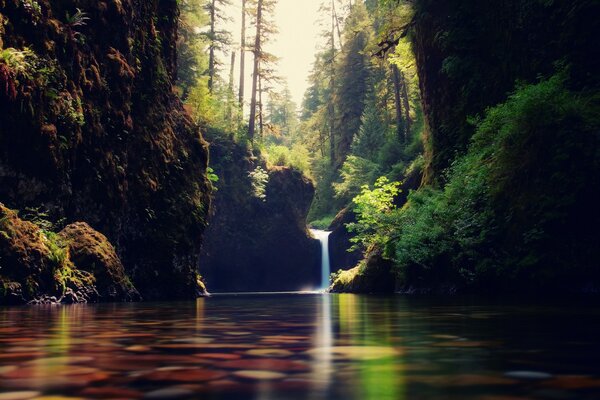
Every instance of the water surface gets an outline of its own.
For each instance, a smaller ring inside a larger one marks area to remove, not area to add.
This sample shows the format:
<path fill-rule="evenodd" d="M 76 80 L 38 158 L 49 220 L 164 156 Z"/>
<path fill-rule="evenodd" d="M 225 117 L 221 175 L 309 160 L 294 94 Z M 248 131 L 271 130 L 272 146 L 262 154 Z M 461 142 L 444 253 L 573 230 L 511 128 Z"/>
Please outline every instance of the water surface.
<path fill-rule="evenodd" d="M 271 295 L 218 296 L 189 303 L 47 306 L 0 309 L 0 399 L 22 399 L 49 396 L 102 399 L 146 398 L 249 399 L 472 399 L 489 400 L 512 399 L 593 399 L 600 397 L 600 308 L 593 306 L 505 305 L 457 300 L 408 299 L 401 297 L 374 297 L 350 295 L 279 294 Z"/>

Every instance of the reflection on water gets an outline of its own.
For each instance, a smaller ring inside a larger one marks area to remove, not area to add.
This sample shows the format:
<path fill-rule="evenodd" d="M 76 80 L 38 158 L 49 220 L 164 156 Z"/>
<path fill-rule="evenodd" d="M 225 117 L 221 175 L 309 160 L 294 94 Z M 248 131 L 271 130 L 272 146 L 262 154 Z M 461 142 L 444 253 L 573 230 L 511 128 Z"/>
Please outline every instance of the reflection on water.
<path fill-rule="evenodd" d="M 563 307 L 538 306 L 476 305 L 456 300 L 451 304 L 432 300 L 345 295 L 298 294 L 219 296 L 190 303 L 172 303 L 12 308 L 0 309 L 0 399 L 25 399 L 46 396 L 101 399 L 144 398 L 261 399 L 427 399 L 431 398 L 495 400 L 504 399 L 594 399 L 600 397 L 600 309 L 590 305 Z"/>

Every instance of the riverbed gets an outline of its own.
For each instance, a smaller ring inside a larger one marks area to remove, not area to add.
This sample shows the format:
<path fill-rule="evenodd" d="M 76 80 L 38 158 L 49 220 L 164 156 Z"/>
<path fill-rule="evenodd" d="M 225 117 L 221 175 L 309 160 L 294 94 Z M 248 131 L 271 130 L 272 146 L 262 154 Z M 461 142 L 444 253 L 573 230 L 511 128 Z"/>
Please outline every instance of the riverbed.
<path fill-rule="evenodd" d="M 303 293 L 290 294 L 218 295 L 187 303 L 151 303 L 18 307 L 0 309 L 0 399 L 25 399 L 42 397 L 116 399 L 160 398 L 219 399 L 471 399 L 488 400 L 511 399 L 596 399 L 600 394 L 600 307 L 585 304 L 569 305 L 530 304 L 483 301 L 479 299 L 440 299 Z"/>

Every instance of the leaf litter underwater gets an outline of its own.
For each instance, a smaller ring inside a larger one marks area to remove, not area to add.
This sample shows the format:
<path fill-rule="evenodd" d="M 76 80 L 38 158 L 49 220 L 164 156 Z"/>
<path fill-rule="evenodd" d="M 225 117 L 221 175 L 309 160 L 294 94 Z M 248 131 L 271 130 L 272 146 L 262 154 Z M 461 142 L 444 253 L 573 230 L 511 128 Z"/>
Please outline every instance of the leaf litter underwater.
<path fill-rule="evenodd" d="M 157 303 L 49 306 L 0 309 L 0 399 L 169 399 L 426 399 L 430 398 L 488 400 L 511 399 L 592 399 L 600 396 L 600 341 L 600 308 L 590 305 L 559 307 L 547 305 L 483 305 L 461 300 L 412 299 L 396 296 L 378 296 L 304 294 L 241 295 L 217 296 L 188 303 Z"/>

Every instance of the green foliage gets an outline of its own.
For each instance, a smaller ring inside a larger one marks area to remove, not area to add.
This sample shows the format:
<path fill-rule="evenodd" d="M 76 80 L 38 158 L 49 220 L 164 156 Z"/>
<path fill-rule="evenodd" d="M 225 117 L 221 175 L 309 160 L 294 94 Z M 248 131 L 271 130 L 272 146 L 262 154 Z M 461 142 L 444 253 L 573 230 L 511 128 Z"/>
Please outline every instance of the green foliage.
<path fill-rule="evenodd" d="M 323 218 L 312 221 L 308 224 L 310 227 L 314 229 L 327 230 L 331 224 L 335 217 L 335 215 L 330 215 L 323 217 Z"/>
<path fill-rule="evenodd" d="M 35 56 L 35 53 L 28 48 L 24 48 L 23 50 L 18 50 L 14 48 L 8 48 L 0 50 L 0 62 L 8 67 L 14 75 L 16 77 L 22 77 L 29 80 L 33 79 L 33 65 L 32 60 Z"/>
<path fill-rule="evenodd" d="M 86 40 L 82 33 L 77 30 L 86 25 L 89 18 L 85 12 L 78 8 L 76 10 L 72 15 L 68 12 L 66 13 L 65 22 L 67 33 L 70 39 L 76 41 L 83 43 Z"/>
<path fill-rule="evenodd" d="M 20 4 L 31 19 L 34 26 L 40 21 L 42 16 L 42 12 L 41 7 L 37 1 L 33 0 L 20 0 Z"/>
<path fill-rule="evenodd" d="M 8 216 L 3 216 L 5 217 L 0 217 L 0 236 L 1 236 L 8 240 L 10 239 L 11 233 L 9 227 L 7 226 Z"/>
<path fill-rule="evenodd" d="M 262 201 L 266 201 L 266 187 L 268 183 L 269 179 L 268 172 L 258 165 L 254 170 L 248 173 L 249 178 L 251 179 L 252 189 L 252 195 Z"/>
<path fill-rule="evenodd" d="M 357 276 L 361 274 L 362 270 L 364 270 L 364 263 L 361 263 L 359 268 L 353 268 L 349 270 L 341 270 L 341 269 L 336 272 L 331 272 L 329 279 L 330 284 L 334 284 L 340 287 L 344 287 L 350 284 L 355 280 Z"/>
<path fill-rule="evenodd" d="M 218 176 L 215 172 L 213 168 L 209 167 L 208 166 L 207 173 L 208 179 L 214 184 L 218 182 L 219 181 L 219 177 Z"/>
<path fill-rule="evenodd" d="M 358 222 L 348 227 L 358 233 L 357 242 L 380 245 L 395 262 L 400 279 L 403 283 L 433 285 L 446 282 L 462 285 L 502 286 L 560 284 L 570 280 L 581 284 L 591 261 L 597 259 L 597 248 L 588 245 L 594 241 L 598 219 L 591 193 L 597 193 L 599 185 L 589 178 L 599 169 L 600 154 L 596 145 L 600 126 L 597 97 L 574 94 L 565 87 L 565 74 L 561 73 L 537 84 L 520 86 L 506 102 L 488 110 L 484 118 L 476 123 L 476 132 L 467 153 L 456 160 L 447 174 L 447 185 L 442 189 L 424 188 L 411 194 L 407 205 L 401 209 L 394 209 L 390 190 L 386 195 L 382 186 L 372 191 L 366 190 L 356 198 Z"/>
<path fill-rule="evenodd" d="M 385 145 L 388 128 L 381 118 L 381 113 L 377 106 L 377 100 L 375 96 L 371 95 L 361 118 L 361 125 L 357 134 L 354 136 L 351 149 L 353 154 L 359 157 L 375 162 L 377 161 L 380 149 Z M 393 141 L 397 143 L 398 139 Z"/>
<path fill-rule="evenodd" d="M 63 228 L 65 224 L 65 218 L 61 218 L 57 221 L 52 221 L 52 219 L 48 212 L 44 211 L 41 207 L 27 207 L 19 211 L 19 217 L 24 220 L 31 222 L 35 224 L 41 229 L 46 232 L 57 231 Z"/>
<path fill-rule="evenodd" d="M 311 157 L 306 147 L 299 143 L 295 143 L 291 148 L 283 145 L 277 145 L 273 144 L 266 146 L 264 154 L 268 163 L 275 166 L 286 166 L 294 168 L 304 173 L 306 175 L 310 177 Z"/>
<path fill-rule="evenodd" d="M 363 158 L 352 155 L 347 158 L 340 171 L 341 181 L 332 183 L 336 197 L 349 201 L 363 190 L 364 187 L 372 185 L 380 174 L 380 169 L 378 165 L 368 159 Z"/>
<path fill-rule="evenodd" d="M 376 181 L 373 190 L 368 186 L 363 186 L 361 194 L 354 198 L 354 211 L 357 217 L 357 222 L 347 224 L 348 230 L 356 235 L 350 240 L 355 244 L 351 250 L 362 248 L 369 248 L 374 245 L 380 245 L 385 246 L 390 239 L 395 229 L 393 222 L 389 217 L 396 208 L 393 202 L 395 197 L 400 193 L 400 182 L 391 182 L 385 177 L 381 177 Z"/>
<path fill-rule="evenodd" d="M 54 271 L 61 271 L 69 267 L 70 262 L 68 252 L 68 248 L 66 244 L 56 233 L 46 230 L 42 230 L 42 234 L 46 245 L 49 251 L 48 257 Z"/>
<path fill-rule="evenodd" d="M 353 196 L 357 195 L 365 184 L 372 185 L 378 176 L 384 175 L 393 180 L 404 180 L 406 167 L 423 152 L 422 135 L 424 129 L 415 59 L 409 37 L 402 38 L 398 46 L 382 59 L 369 56 L 377 52 L 379 42 L 398 36 L 397 28 L 410 22 L 414 13 L 412 5 L 406 2 L 390 2 L 384 5 L 373 1 L 355 3 L 346 9 L 342 27 L 342 47 L 336 29 L 327 33 L 325 50 L 316 55 L 302 107 L 299 137 L 313 155 L 312 175 L 316 181 L 316 195 L 310 213 L 311 219 L 318 219 L 335 212 L 349 204 Z M 394 71 L 392 63 L 400 68 L 404 88 L 400 104 L 395 101 Z M 331 47 L 332 36 L 336 43 L 335 49 Z M 410 116 L 410 125 L 405 119 Z"/>

